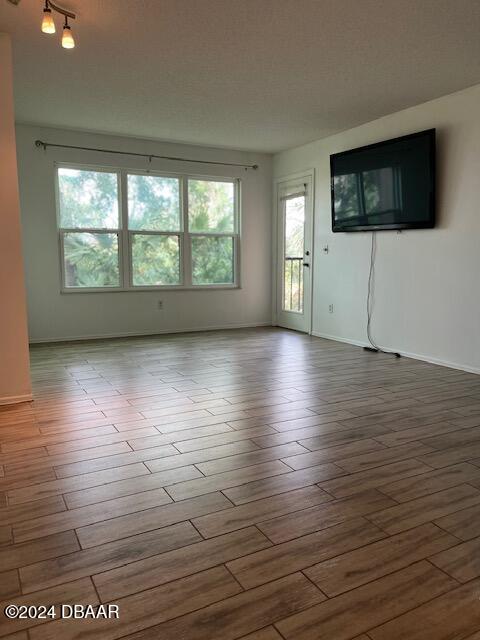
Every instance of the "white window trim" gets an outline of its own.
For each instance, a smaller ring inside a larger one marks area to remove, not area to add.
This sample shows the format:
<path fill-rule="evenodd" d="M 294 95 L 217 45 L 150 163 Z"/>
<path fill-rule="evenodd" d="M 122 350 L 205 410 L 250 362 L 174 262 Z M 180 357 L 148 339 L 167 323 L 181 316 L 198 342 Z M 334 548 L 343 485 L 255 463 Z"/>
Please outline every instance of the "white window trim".
<path fill-rule="evenodd" d="M 55 197 L 61 285 L 61 294 L 165 291 L 231 290 L 241 288 L 241 186 L 242 182 L 240 178 L 186 173 L 176 173 L 153 170 L 144 170 L 102 165 L 54 162 L 55 182 Z M 75 228 L 63 228 L 60 223 L 60 205 L 58 172 L 60 168 L 116 173 L 118 187 L 119 229 Z M 69 233 L 109 233 L 118 235 L 119 287 L 67 287 L 65 283 L 64 234 Z M 128 229 L 128 208 L 127 179 L 128 175 L 139 175 L 177 178 L 180 182 L 180 229 L 176 231 L 149 231 Z M 172 285 L 133 285 L 133 278 L 131 248 L 131 236 L 136 235 L 156 235 L 179 236 L 180 254 L 180 284 Z M 190 232 L 188 225 L 188 179 L 234 183 L 234 230 L 230 233 L 206 232 Z M 233 259 L 234 283 L 206 284 L 195 285 L 191 281 L 191 238 L 196 236 L 203 237 L 224 237 L 233 238 Z"/>

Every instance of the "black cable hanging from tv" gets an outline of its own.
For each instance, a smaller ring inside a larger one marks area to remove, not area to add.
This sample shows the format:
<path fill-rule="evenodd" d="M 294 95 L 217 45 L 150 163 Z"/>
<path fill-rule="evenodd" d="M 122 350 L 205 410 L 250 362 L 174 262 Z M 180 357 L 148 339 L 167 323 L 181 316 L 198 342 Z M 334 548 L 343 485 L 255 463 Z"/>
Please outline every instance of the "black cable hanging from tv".
<path fill-rule="evenodd" d="M 367 326 L 366 328 L 367 338 L 372 348 L 376 351 L 380 351 L 380 348 L 374 341 L 371 334 L 371 324 L 373 307 L 373 296 L 372 285 L 374 280 L 376 249 L 376 233 L 374 230 L 371 235 L 370 265 L 368 281 L 367 300 Z"/>
<path fill-rule="evenodd" d="M 251 165 L 240 163 L 211 161 L 181 157 L 142 153 L 107 149 L 103 148 L 97 148 L 72 145 L 52 143 L 46 142 L 38 139 L 34 142 L 36 147 L 43 148 L 45 152 L 48 147 L 71 149 L 121 155 L 147 158 L 150 163 L 152 159 L 158 159 L 183 162 L 222 166 L 237 167 L 247 170 L 258 170 L 258 164 Z"/>
<path fill-rule="evenodd" d="M 371 326 L 373 311 L 373 295 L 375 271 L 375 264 L 377 244 L 376 232 L 372 230 L 371 237 L 370 262 L 367 295 L 367 326 L 366 328 L 367 338 L 371 346 L 363 348 L 369 352 L 384 353 L 394 355 L 398 358 L 400 358 L 401 354 L 397 352 L 385 350 L 378 346 L 372 337 Z"/>

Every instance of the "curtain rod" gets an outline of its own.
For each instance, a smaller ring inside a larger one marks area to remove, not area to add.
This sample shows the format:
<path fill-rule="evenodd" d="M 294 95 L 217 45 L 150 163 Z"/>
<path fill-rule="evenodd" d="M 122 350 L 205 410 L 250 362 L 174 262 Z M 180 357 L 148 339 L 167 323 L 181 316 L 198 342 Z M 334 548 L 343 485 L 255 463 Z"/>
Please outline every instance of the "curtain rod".
<path fill-rule="evenodd" d="M 36 147 L 41 147 L 46 151 L 47 147 L 63 148 L 97 152 L 132 156 L 148 158 L 150 163 L 153 158 L 166 160 L 215 165 L 238 167 L 244 168 L 246 170 L 251 169 L 255 170 L 259 168 L 257 164 L 250 165 L 238 163 L 224 162 L 209 161 L 172 156 L 165 156 L 161 155 L 132 152 L 114 150 L 99 148 L 95 148 L 62 144 L 51 143 L 36 139 L 35 144 Z"/>

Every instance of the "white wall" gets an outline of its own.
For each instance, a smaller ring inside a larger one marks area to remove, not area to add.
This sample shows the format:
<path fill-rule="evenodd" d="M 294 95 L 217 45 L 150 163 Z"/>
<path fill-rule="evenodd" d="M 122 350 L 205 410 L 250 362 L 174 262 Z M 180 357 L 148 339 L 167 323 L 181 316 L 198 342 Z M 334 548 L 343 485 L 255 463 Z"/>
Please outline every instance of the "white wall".
<path fill-rule="evenodd" d="M 366 300 L 370 245 L 370 234 L 358 233 L 332 234 L 330 218 L 330 181 L 329 156 L 333 153 L 433 127 L 437 127 L 437 206 L 438 226 L 432 230 L 377 233 L 378 241 L 373 336 L 381 346 L 425 359 L 480 372 L 480 85 L 409 109 L 325 139 L 278 154 L 274 158 L 274 175 L 278 177 L 315 167 L 316 180 L 315 209 L 315 249 L 313 330 L 315 334 L 366 345 Z M 326 256 L 321 249 L 327 243 L 331 249 Z M 328 312 L 329 303 L 334 303 L 334 314 Z"/>
<path fill-rule="evenodd" d="M 267 324 L 271 323 L 271 156 L 265 155 L 166 143 L 123 137 L 97 135 L 80 132 L 20 125 L 17 129 L 18 157 L 30 338 L 33 342 L 76 338 L 155 333 L 185 330 Z M 230 290 L 117 292 L 60 294 L 60 280 L 54 185 L 54 161 L 146 169 L 149 163 L 146 159 L 117 156 L 74 150 L 49 148 L 46 152 L 33 146 L 36 138 L 58 143 L 138 152 L 260 165 L 258 171 L 246 171 L 242 169 L 153 160 L 151 168 L 160 171 L 202 173 L 207 175 L 240 177 L 242 181 L 242 234 L 241 289 Z M 162 299 L 164 309 L 159 311 L 157 302 Z"/>
<path fill-rule="evenodd" d="M 30 400 L 31 396 L 24 279 L 21 240 L 19 196 L 18 188 L 14 119 L 11 42 L 8 34 L 0 32 L 0 217 L 1 221 L 0 238 L 0 405 Z"/>

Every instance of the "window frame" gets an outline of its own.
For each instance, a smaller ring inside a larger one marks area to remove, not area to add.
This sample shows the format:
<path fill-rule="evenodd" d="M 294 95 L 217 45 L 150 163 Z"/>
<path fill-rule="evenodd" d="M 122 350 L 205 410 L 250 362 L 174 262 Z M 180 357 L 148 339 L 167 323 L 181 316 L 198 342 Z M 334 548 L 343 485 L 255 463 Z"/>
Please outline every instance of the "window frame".
<path fill-rule="evenodd" d="M 188 173 L 176 173 L 165 171 L 79 163 L 54 162 L 54 170 L 56 217 L 58 240 L 60 277 L 60 290 L 61 294 L 160 291 L 166 290 L 179 291 L 237 289 L 241 289 L 241 247 L 242 211 L 241 202 L 242 180 L 237 177 L 217 176 Z M 112 173 L 117 173 L 117 185 L 119 220 L 117 229 L 66 228 L 61 226 L 60 217 L 60 203 L 59 172 L 60 168 Z M 119 287 L 66 287 L 64 251 L 64 234 L 69 233 L 110 233 L 118 236 Z M 180 227 L 178 231 L 137 230 L 128 228 L 128 175 L 155 176 L 169 178 L 179 179 Z M 234 187 L 234 228 L 232 232 L 223 233 L 215 232 L 189 232 L 188 183 L 189 179 L 232 183 Z M 169 285 L 133 285 L 132 240 L 134 235 L 162 235 L 179 237 L 179 284 Z M 216 284 L 193 284 L 191 242 L 192 236 L 207 237 L 227 237 L 233 239 L 233 282 Z"/>

